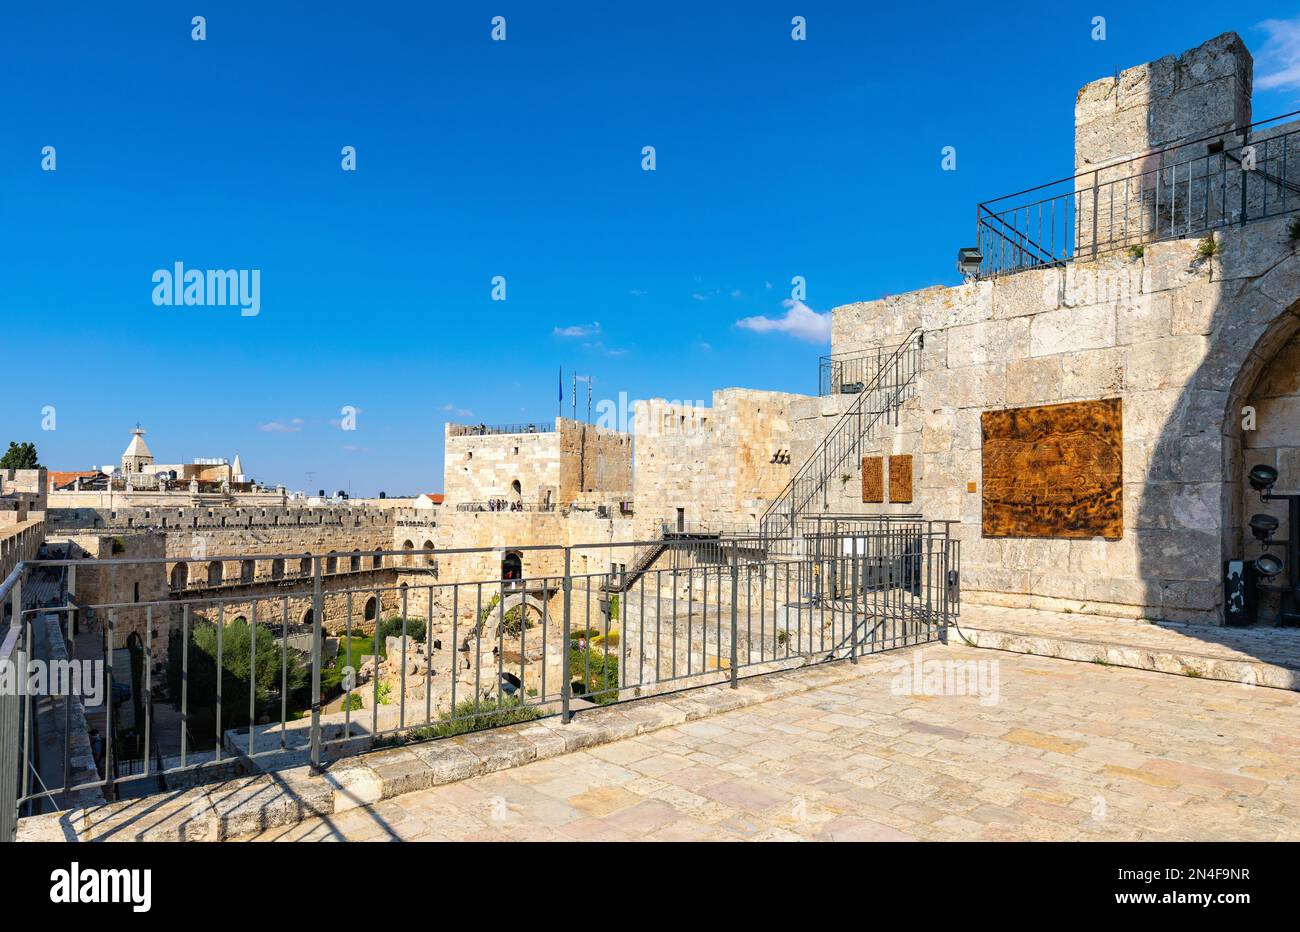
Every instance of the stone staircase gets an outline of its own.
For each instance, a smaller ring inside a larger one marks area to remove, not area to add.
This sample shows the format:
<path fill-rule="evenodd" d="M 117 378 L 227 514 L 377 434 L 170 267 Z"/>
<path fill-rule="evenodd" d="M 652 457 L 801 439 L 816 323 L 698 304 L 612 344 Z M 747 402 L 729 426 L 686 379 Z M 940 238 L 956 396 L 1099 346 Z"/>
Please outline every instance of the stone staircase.
<path fill-rule="evenodd" d="M 896 424 L 899 408 L 915 394 L 925 334 L 917 327 L 892 352 L 876 357 L 853 402 L 834 424 L 812 455 L 799 469 L 783 491 L 771 504 L 760 521 L 760 532 L 764 539 L 797 538 L 805 532 L 806 518 L 829 507 L 828 490 L 831 481 L 852 463 L 854 470 L 868 440 L 873 438 L 878 427 L 892 415 Z"/>

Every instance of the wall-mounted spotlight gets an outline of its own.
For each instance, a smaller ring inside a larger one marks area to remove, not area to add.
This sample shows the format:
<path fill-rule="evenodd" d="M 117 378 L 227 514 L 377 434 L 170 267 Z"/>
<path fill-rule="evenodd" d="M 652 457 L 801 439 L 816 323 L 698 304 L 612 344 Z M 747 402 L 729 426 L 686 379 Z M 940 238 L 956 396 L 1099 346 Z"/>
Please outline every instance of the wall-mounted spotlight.
<path fill-rule="evenodd" d="M 1284 567 L 1283 561 L 1278 557 L 1272 554 L 1264 554 L 1255 560 L 1255 568 L 1260 577 L 1267 579 L 1271 579 L 1277 576 L 1283 571 Z"/>
<path fill-rule="evenodd" d="M 1251 468 L 1248 475 L 1248 481 L 1253 490 L 1260 492 L 1266 492 L 1277 482 L 1279 474 L 1277 469 L 1271 466 L 1260 464 Z"/>
<path fill-rule="evenodd" d="M 1248 522 L 1253 535 L 1257 540 L 1267 543 L 1276 532 L 1280 524 L 1279 519 L 1272 515 L 1262 513 L 1253 515 Z"/>
<path fill-rule="evenodd" d="M 958 250 L 957 267 L 962 276 L 972 277 L 978 274 L 984 258 L 978 247 L 963 247 Z"/>

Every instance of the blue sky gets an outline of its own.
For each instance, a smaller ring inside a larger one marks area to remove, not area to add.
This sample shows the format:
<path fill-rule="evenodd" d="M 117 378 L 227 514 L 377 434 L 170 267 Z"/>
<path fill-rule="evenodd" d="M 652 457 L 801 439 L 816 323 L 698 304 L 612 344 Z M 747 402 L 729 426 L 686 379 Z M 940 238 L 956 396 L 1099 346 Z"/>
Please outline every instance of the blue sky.
<path fill-rule="evenodd" d="M 735 385 L 813 393 L 823 344 L 799 333 L 738 327 L 745 317 L 783 318 L 792 276 L 805 277 L 810 311 L 955 280 L 954 252 L 971 241 L 977 202 L 1071 173 L 1073 94 L 1085 82 L 1236 29 L 1257 55 L 1256 120 L 1300 107 L 1300 22 L 1291 3 L 1181 3 L 1176 17 L 1159 4 L 1029 4 L 697 3 L 220 3 L 26 4 L 8 8 L 0 48 L 4 132 L 0 137 L 6 385 L 0 410 L 0 441 L 34 440 L 47 468 L 76 469 L 117 461 L 138 418 L 159 462 L 235 454 L 259 480 L 299 488 L 404 493 L 441 489 L 443 421 L 525 422 L 556 415 L 558 368 L 593 375 L 595 398 L 709 399 L 712 389 Z M 191 269 L 260 269 L 261 313 L 245 318 L 233 307 L 155 307 L 151 275 L 179 260 Z M 355 432 L 336 426 L 344 405 L 359 409 Z M 506 16 L 507 41 L 489 41 L 492 16 Z M 807 17 L 807 41 L 791 41 L 790 18 Z M 207 40 L 191 40 L 192 15 L 206 16 Z M 41 171 L 43 146 L 56 147 L 57 172 Z M 957 171 L 940 171 L 940 151 L 955 146 Z M 356 147 L 357 171 L 342 172 L 340 150 Z M 656 147 L 656 172 L 641 171 L 643 145 Z M 1107 40 L 1091 40 L 1093 16 L 1106 16 Z M 505 276 L 507 301 L 490 299 L 496 275 Z M 47 405 L 56 408 L 56 430 L 41 430 Z"/>

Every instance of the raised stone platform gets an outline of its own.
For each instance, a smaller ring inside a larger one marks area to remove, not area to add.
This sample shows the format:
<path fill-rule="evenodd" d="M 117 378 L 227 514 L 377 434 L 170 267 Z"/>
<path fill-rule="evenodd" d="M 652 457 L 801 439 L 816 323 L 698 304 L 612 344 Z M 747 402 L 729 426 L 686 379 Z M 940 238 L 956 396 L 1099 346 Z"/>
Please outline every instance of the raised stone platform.
<path fill-rule="evenodd" d="M 1237 628 L 1169 622 L 1157 622 L 966 603 L 958 620 L 960 632 L 950 632 L 952 643 L 964 642 L 971 646 L 1261 686 L 1300 691 L 1300 629 L 1263 627 Z"/>

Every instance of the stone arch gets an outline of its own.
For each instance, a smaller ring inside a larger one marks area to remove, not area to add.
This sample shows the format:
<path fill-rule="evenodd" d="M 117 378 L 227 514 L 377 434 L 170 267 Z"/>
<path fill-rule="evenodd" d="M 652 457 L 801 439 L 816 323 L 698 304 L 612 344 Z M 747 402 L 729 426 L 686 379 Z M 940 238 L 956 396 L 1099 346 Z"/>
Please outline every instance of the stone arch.
<path fill-rule="evenodd" d="M 188 563 L 177 563 L 173 568 L 171 572 L 171 587 L 176 590 L 183 590 L 188 586 L 189 568 Z"/>
<path fill-rule="evenodd" d="M 436 564 L 436 560 L 434 552 L 434 543 L 430 540 L 426 540 L 423 545 L 423 549 L 425 552 L 426 563 L 431 566 Z"/>
<path fill-rule="evenodd" d="M 1139 575 L 1149 616 L 1175 621 L 1216 622 L 1223 621 L 1225 560 L 1242 558 L 1243 494 L 1241 410 L 1265 367 L 1300 328 L 1300 258 L 1288 252 L 1269 255 L 1273 248 L 1267 235 L 1253 234 L 1251 240 L 1265 248 L 1221 261 L 1234 267 L 1202 270 L 1190 265 L 1188 275 L 1205 276 L 1200 283 L 1175 284 L 1171 289 L 1175 324 L 1186 328 L 1160 349 L 1166 355 L 1178 352 L 1177 340 L 1200 341 L 1203 348 L 1191 366 L 1165 390 L 1125 397 L 1125 489 L 1140 493 L 1133 518 L 1126 518 L 1126 534 L 1134 535 Z"/>
<path fill-rule="evenodd" d="M 350 558 L 349 565 L 351 571 L 355 572 L 360 570 L 362 561 L 359 549 L 358 550 L 354 550 Z"/>
<path fill-rule="evenodd" d="M 310 553 L 299 560 L 299 574 L 303 576 L 307 576 L 312 574 L 312 559 Z"/>
<path fill-rule="evenodd" d="M 501 563 L 501 580 L 516 581 L 522 579 L 523 573 L 523 555 L 521 551 L 511 550 L 504 553 Z"/>
<path fill-rule="evenodd" d="M 363 614 L 364 621 L 369 622 L 374 622 L 378 616 L 378 605 L 377 598 L 373 595 L 368 597 L 364 605 Z"/>
<path fill-rule="evenodd" d="M 271 564 L 271 579 L 278 580 L 283 578 L 285 573 L 285 562 L 283 558 L 275 558 Z"/>
<path fill-rule="evenodd" d="M 254 581 L 256 573 L 256 561 L 249 559 L 241 560 L 240 567 L 240 581 L 243 583 L 249 583 Z"/>
<path fill-rule="evenodd" d="M 372 568 L 380 568 L 383 564 L 383 559 L 382 552 L 376 549 L 371 558 L 371 564 Z"/>
<path fill-rule="evenodd" d="M 222 583 L 223 575 L 223 564 L 219 561 L 213 561 L 208 564 L 207 577 L 209 586 L 217 586 Z"/>
<path fill-rule="evenodd" d="M 516 479 L 511 482 L 511 493 L 516 500 L 520 500 L 522 497 L 522 486 L 520 480 Z"/>
<path fill-rule="evenodd" d="M 414 544 L 412 540 L 408 539 L 404 541 L 401 549 L 405 552 L 402 558 L 402 566 L 408 566 L 413 565 L 413 558 Z"/>
<path fill-rule="evenodd" d="M 336 552 L 331 550 L 327 555 L 324 572 L 330 574 L 336 573 L 338 562 Z"/>
<path fill-rule="evenodd" d="M 314 622 L 314 613 L 313 609 L 309 607 L 303 611 L 300 617 L 300 624 L 305 625 L 312 625 Z"/>

